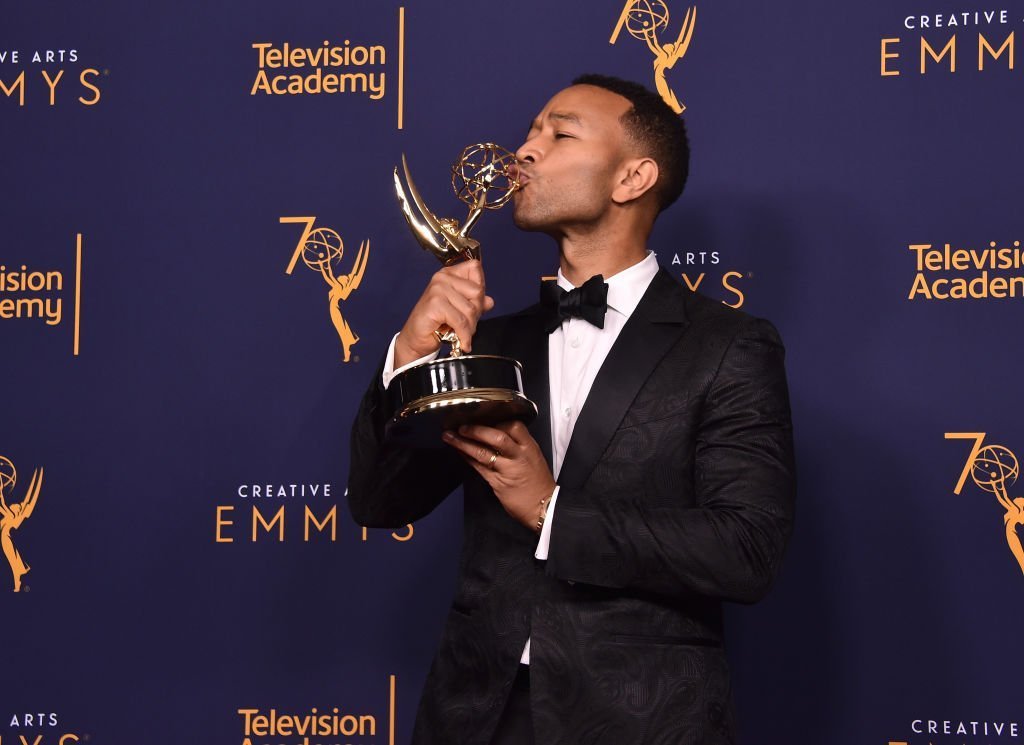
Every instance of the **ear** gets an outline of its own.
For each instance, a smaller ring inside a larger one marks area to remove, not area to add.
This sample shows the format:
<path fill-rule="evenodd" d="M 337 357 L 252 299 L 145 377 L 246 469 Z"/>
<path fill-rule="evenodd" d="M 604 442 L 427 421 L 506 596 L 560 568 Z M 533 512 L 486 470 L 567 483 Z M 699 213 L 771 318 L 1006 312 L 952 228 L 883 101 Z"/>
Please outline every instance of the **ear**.
<path fill-rule="evenodd" d="M 658 181 L 658 165 L 653 158 L 635 158 L 626 161 L 623 165 L 622 175 L 612 192 L 612 201 L 620 205 L 635 201 L 651 190 Z"/>

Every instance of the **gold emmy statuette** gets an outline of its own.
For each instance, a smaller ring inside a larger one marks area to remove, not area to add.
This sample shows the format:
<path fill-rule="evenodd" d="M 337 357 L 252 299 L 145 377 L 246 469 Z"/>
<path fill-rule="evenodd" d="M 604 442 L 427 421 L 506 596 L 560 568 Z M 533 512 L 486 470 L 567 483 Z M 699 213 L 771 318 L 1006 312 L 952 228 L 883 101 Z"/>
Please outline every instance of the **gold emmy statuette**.
<path fill-rule="evenodd" d="M 417 447 L 439 447 L 441 432 L 467 423 L 492 424 L 515 419 L 530 422 L 537 414 L 537 406 L 523 394 L 522 365 L 514 359 L 492 355 L 463 355 L 459 338 L 450 327 L 444 326 L 435 331 L 438 341 L 451 344 L 451 355 L 409 369 L 393 378 L 388 389 L 393 415 L 385 430 L 390 441 Z M 466 147 L 451 168 L 452 185 L 457 197 L 470 208 L 463 225 L 453 218 L 439 218 L 426 206 L 412 178 L 404 154 L 401 163 L 408 190 L 403 186 L 398 167 L 394 169 L 395 190 L 407 223 L 420 245 L 446 266 L 468 259 L 480 259 L 480 244 L 468 235 L 486 209 L 498 209 L 508 203 L 519 184 L 517 175 L 509 170 L 516 160 L 512 153 L 490 142 Z"/>

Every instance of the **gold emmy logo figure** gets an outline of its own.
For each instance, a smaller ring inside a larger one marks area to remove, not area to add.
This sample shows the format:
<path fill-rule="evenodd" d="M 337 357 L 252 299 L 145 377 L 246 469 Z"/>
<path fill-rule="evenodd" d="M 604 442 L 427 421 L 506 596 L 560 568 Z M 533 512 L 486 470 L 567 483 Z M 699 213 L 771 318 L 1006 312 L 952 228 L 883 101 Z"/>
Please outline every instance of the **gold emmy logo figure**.
<path fill-rule="evenodd" d="M 14 591 L 19 592 L 21 588 L 21 579 L 30 569 L 13 543 L 12 535 L 32 513 L 37 502 L 43 479 L 43 469 L 39 468 L 34 471 L 25 499 L 9 506 L 4 495 L 16 485 L 17 473 L 13 463 L 5 457 L 0 456 L 0 545 L 13 573 Z"/>
<path fill-rule="evenodd" d="M 341 274 L 340 267 L 344 252 L 343 240 L 337 232 L 329 228 L 313 228 L 316 217 L 282 218 L 279 222 L 305 222 L 306 227 L 286 272 L 290 275 L 300 254 L 307 267 L 321 275 L 329 288 L 328 300 L 330 317 L 341 342 L 344 362 L 351 361 L 351 349 L 360 339 L 342 315 L 341 306 L 360 285 L 365 271 L 370 248 L 369 238 L 362 242 L 356 256 L 352 272 Z"/>
<path fill-rule="evenodd" d="M 1000 505 L 1005 511 L 1004 520 L 1005 538 L 1011 552 L 1024 573 L 1024 548 L 1018 528 L 1024 526 L 1024 498 L 1010 498 L 1007 487 L 1015 483 L 1020 473 L 1020 466 L 1016 455 L 1003 445 L 983 445 L 987 432 L 946 432 L 945 439 L 973 440 L 973 446 L 954 490 L 954 494 L 960 495 L 969 474 L 980 489 L 994 494 Z"/>
<path fill-rule="evenodd" d="M 666 75 L 686 53 L 692 40 L 697 14 L 696 6 L 688 8 L 676 41 L 662 44 L 659 40 L 658 33 L 667 29 L 669 22 L 669 11 L 663 0 L 627 0 L 610 40 L 609 44 L 615 44 L 623 25 L 630 35 L 645 42 L 655 58 L 653 63 L 655 86 L 662 99 L 677 113 L 682 114 L 686 107 L 678 99 L 667 82 Z"/>
<path fill-rule="evenodd" d="M 1011 499 L 1007 491 L 1007 486 L 1013 484 L 1018 478 L 1020 469 L 1019 461 L 1013 452 L 1001 445 L 989 445 L 979 450 L 971 466 L 971 476 L 978 487 L 995 495 L 1000 505 L 1006 512 L 1004 516 L 1005 537 L 1009 547 L 1024 573 L 1024 549 L 1020 535 L 1017 531 L 1018 527 L 1024 526 L 1024 498 Z"/>

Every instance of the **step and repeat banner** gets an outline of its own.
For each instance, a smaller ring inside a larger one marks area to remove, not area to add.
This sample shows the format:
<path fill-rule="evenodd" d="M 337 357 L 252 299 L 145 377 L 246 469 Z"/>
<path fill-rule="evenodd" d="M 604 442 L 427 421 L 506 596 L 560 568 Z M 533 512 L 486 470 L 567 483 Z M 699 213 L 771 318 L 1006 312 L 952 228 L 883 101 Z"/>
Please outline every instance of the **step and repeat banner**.
<path fill-rule="evenodd" d="M 681 201 L 660 218 L 650 245 L 681 284 L 778 325 L 787 347 L 799 467 L 798 519 L 783 571 L 767 601 L 728 610 L 727 632 L 743 741 L 746 745 L 1010 745 L 1024 740 L 1020 654 L 1024 616 L 1024 499 L 1020 329 L 1024 299 L 1021 121 L 1024 116 L 1024 9 L 1016 2 L 881 0 L 831 7 L 819 3 L 656 0 L 259 2 L 245 4 L 36 2 L 8 5 L 0 21 L 0 395 L 0 744 L 391 744 L 408 742 L 418 697 L 452 596 L 460 542 L 461 495 L 455 494 L 425 520 L 395 531 L 366 530 L 353 523 L 345 504 L 349 431 L 361 394 L 437 263 L 415 244 L 395 201 L 392 171 L 404 154 L 426 200 L 438 214 L 464 217 L 447 170 L 465 145 L 491 140 L 514 150 L 549 97 L 584 71 L 612 74 L 645 82 L 686 117 L 693 148 L 691 180 Z M 517 231 L 507 210 L 488 215 L 476 230 L 497 314 L 533 303 L 538 279 L 558 267 L 554 242 Z"/>

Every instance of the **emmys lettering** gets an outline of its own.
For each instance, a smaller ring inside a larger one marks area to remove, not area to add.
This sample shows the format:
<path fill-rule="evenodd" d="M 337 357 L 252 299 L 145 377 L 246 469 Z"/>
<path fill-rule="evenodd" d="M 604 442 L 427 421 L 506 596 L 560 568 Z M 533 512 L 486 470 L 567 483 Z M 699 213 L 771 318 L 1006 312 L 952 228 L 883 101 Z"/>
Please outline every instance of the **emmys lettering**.
<path fill-rule="evenodd" d="M 908 300 L 957 300 L 1024 297 L 1024 252 L 1019 241 L 1014 241 L 1012 246 L 1000 247 L 993 241 L 984 249 L 953 248 L 952 244 L 946 243 L 943 248 L 937 248 L 932 244 L 912 244 L 907 247 L 914 255 L 916 273 L 908 296 Z"/>
<path fill-rule="evenodd" d="M 24 107 L 29 98 L 41 100 L 45 96 L 49 106 L 56 106 L 59 99 L 74 96 L 81 105 L 92 106 L 99 102 L 102 94 L 97 82 L 101 74 L 99 70 L 91 67 L 75 71 L 61 66 L 78 62 L 79 56 L 77 49 L 36 50 L 23 54 L 21 50 L 0 48 L 0 92 L 8 99 L 17 100 L 20 107 Z M 57 66 L 34 69 L 9 70 L 7 65 L 26 65 L 56 65 Z"/>
<path fill-rule="evenodd" d="M 1014 70 L 1016 66 L 1015 32 L 1005 28 L 1011 23 L 1009 10 L 981 10 L 925 15 L 910 15 L 905 17 L 902 26 L 916 36 L 916 40 L 904 34 L 881 39 L 880 54 L 880 74 L 884 77 L 897 77 L 906 72 L 916 72 L 921 76 L 937 70 L 954 73 L 968 69 L 980 72 L 999 69 Z"/>
<path fill-rule="evenodd" d="M 236 489 L 237 496 L 249 504 L 236 508 L 234 504 L 216 504 L 214 519 L 214 543 L 257 542 L 338 542 L 338 507 L 332 498 L 332 483 L 243 484 Z M 402 543 L 409 541 L 414 535 L 413 525 L 407 525 L 403 530 L 391 532 L 390 539 Z M 351 537 L 361 536 L 361 542 L 368 542 L 370 534 L 367 529 L 350 524 Z M 308 504 L 296 505 L 295 500 L 320 499 L 330 500 L 328 504 L 318 507 Z"/>
<path fill-rule="evenodd" d="M 13 535 L 33 513 L 42 487 L 44 471 L 42 467 L 36 468 L 33 472 L 31 480 L 22 499 L 16 501 L 14 492 L 17 485 L 17 471 L 13 462 L 0 454 L 0 546 L 13 574 L 13 591 L 19 593 L 22 589 L 22 577 L 32 569 L 22 556 L 15 545 Z"/>
<path fill-rule="evenodd" d="M 341 343 L 342 351 L 342 361 L 347 363 L 353 360 L 351 349 L 359 341 L 359 337 L 351 328 L 342 315 L 342 305 L 361 284 L 370 250 L 370 242 L 367 238 L 361 243 L 350 272 L 344 274 L 339 270 L 344 253 L 344 244 L 340 234 L 329 228 L 313 228 L 316 217 L 279 217 L 279 223 L 297 223 L 306 225 L 284 273 L 291 275 L 299 257 L 309 269 L 321 276 L 328 287 L 329 316 Z"/>
<path fill-rule="evenodd" d="M 691 43 L 697 16 L 696 6 L 688 7 L 676 38 L 674 42 L 666 42 L 658 35 L 665 33 L 670 23 L 668 7 L 663 0 L 626 0 L 617 23 L 609 40 L 610 44 L 615 45 L 623 26 L 633 38 L 645 43 L 654 57 L 654 82 L 659 95 L 676 113 L 682 113 L 686 108 L 679 100 L 669 85 L 666 75 L 687 52 Z"/>
<path fill-rule="evenodd" d="M 1010 449 L 1002 445 L 983 445 L 988 433 L 978 432 L 945 433 L 945 439 L 960 439 L 973 441 L 973 445 L 954 490 L 954 494 L 960 494 L 969 475 L 978 488 L 995 496 L 998 505 L 1003 511 L 1004 537 L 1010 552 L 1024 573 L 1024 547 L 1022 543 L 1024 524 L 1024 497 L 1011 498 L 1008 490 L 1017 480 L 1020 474 L 1019 459 Z"/>
<path fill-rule="evenodd" d="M 321 45 L 310 47 L 285 43 L 279 47 L 269 42 L 252 43 L 252 47 L 257 53 L 257 72 L 249 94 L 282 95 L 361 93 L 373 100 L 383 99 L 386 91 L 386 72 L 382 69 L 386 63 L 386 48 L 381 45 L 366 46 L 355 45 L 346 39 L 339 45 L 324 39 Z"/>
<path fill-rule="evenodd" d="M 696 292 L 703 292 L 708 290 L 710 285 L 717 281 L 726 292 L 731 293 L 733 302 L 722 300 L 723 304 L 736 308 L 742 307 L 745 301 L 745 294 L 734 284 L 744 278 L 744 274 L 738 271 L 732 270 L 724 272 L 717 280 L 713 279 L 710 283 L 705 283 L 710 274 L 703 267 L 710 266 L 718 267 L 721 261 L 719 251 L 701 251 L 682 254 L 674 254 L 671 265 L 688 267 L 681 274 L 683 281 L 690 290 Z M 700 272 L 693 268 L 699 266 Z"/>

